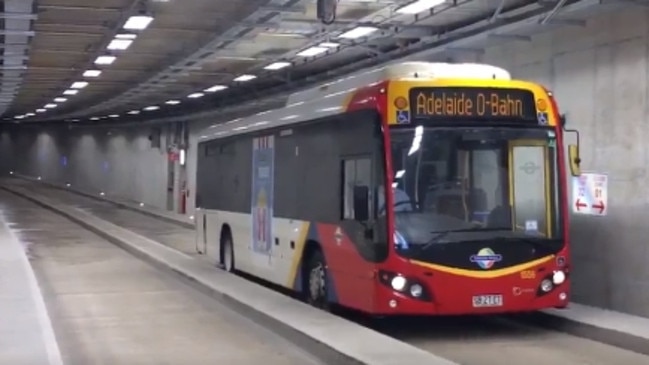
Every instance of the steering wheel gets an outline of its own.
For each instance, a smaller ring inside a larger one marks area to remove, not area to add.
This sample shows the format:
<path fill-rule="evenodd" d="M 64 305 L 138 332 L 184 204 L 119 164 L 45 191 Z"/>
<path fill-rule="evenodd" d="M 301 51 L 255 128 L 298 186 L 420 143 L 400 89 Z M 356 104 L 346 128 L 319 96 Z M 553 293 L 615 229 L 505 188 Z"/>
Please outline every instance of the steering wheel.
<path fill-rule="evenodd" d="M 400 206 L 408 204 L 412 209 L 413 207 L 413 202 L 410 200 L 402 200 L 398 202 L 397 202 L 393 205 L 393 209 L 395 209 Z M 379 211 L 379 215 L 385 213 L 385 205 L 383 205 Z"/>

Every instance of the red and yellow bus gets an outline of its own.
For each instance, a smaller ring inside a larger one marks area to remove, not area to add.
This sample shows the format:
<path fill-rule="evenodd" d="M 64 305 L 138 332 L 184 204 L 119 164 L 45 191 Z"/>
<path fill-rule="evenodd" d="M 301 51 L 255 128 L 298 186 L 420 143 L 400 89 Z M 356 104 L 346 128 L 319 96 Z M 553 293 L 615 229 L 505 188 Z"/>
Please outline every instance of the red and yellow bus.
<path fill-rule="evenodd" d="M 506 70 L 488 64 L 401 63 L 376 69 L 291 95 L 285 107 L 212 126 L 199 141 L 197 167 L 197 249 L 230 272 L 237 270 L 298 292 L 312 305 L 324 308 L 337 304 L 375 315 L 408 314 L 440 315 L 514 312 L 566 306 L 570 296 L 570 257 L 566 182 L 568 171 L 578 175 L 578 146 L 570 145 L 568 161 L 563 146 L 564 124 L 551 93 L 536 83 L 514 80 Z"/>

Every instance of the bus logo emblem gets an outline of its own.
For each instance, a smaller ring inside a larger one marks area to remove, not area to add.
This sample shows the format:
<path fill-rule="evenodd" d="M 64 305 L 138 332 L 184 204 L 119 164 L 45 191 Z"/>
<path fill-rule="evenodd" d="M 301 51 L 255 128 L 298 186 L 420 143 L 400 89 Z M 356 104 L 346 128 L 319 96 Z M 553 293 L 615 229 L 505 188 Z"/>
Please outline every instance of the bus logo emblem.
<path fill-rule="evenodd" d="M 495 263 L 502 261 L 502 255 L 496 253 L 489 248 L 483 248 L 476 254 L 470 256 L 470 261 L 477 264 L 483 269 L 488 269 L 492 268 Z"/>

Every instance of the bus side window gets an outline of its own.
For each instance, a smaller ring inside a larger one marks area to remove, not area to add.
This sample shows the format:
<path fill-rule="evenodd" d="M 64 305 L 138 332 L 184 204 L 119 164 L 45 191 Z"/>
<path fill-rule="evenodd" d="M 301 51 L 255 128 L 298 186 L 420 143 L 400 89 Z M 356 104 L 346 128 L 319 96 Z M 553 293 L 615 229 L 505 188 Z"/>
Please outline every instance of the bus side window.
<path fill-rule="evenodd" d="M 355 186 L 364 186 L 369 188 L 371 185 L 371 158 L 367 157 L 361 157 L 363 158 L 343 159 L 342 164 L 342 209 L 342 220 L 355 220 L 356 218 L 354 210 L 354 198 L 353 194 Z M 371 202 L 374 200 L 369 196 L 368 203 L 368 211 L 372 211 Z"/>

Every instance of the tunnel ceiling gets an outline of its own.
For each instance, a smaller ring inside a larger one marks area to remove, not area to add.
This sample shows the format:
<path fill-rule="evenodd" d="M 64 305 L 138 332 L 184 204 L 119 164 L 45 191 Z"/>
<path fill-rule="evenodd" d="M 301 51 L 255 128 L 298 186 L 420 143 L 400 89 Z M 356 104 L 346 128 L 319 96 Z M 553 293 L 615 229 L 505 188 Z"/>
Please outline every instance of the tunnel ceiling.
<path fill-rule="evenodd" d="M 418 0 L 339 0 L 336 22 L 327 26 L 316 20 L 316 0 L 2 0 L 3 55 L 0 96 L 0 107 L 4 120 L 19 123 L 45 121 L 118 121 L 179 116 L 198 111 L 239 104 L 281 90 L 288 90 L 311 81 L 334 77 L 348 71 L 427 48 L 439 50 L 428 59 L 451 59 L 459 53 L 480 53 L 487 47 L 505 42 L 526 41 L 535 33 L 558 26 L 584 26 L 583 19 L 562 11 L 570 6 L 598 10 L 608 8 L 602 4 L 624 5 L 643 4 L 638 0 L 448 0 L 430 10 L 404 15 L 399 9 Z M 526 27 L 504 28 L 523 19 L 531 20 Z M 450 46 L 470 36 L 474 38 L 472 45 Z"/>

